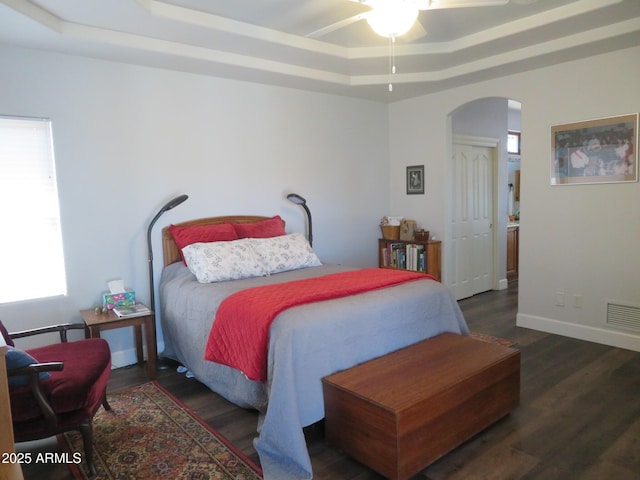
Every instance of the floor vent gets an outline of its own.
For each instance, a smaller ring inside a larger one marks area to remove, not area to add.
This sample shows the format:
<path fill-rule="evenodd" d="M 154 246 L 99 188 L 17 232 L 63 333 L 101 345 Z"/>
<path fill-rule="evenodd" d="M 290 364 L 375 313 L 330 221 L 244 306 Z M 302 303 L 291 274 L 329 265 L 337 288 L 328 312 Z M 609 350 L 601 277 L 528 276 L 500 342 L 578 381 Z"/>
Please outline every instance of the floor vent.
<path fill-rule="evenodd" d="M 607 304 L 607 316 L 606 323 L 610 325 L 640 331 L 640 306 L 636 305 L 622 304 L 618 302 L 614 303 L 609 301 Z"/>

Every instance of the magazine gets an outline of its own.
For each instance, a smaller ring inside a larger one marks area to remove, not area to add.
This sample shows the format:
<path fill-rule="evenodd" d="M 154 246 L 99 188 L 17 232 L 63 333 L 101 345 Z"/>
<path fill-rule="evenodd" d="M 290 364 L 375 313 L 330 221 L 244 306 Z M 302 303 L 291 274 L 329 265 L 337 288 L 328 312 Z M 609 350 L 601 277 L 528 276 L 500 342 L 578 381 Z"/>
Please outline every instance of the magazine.
<path fill-rule="evenodd" d="M 112 311 L 120 318 L 126 318 L 130 317 L 143 316 L 151 314 L 151 310 L 143 304 L 135 304 L 130 306 L 116 307 Z"/>

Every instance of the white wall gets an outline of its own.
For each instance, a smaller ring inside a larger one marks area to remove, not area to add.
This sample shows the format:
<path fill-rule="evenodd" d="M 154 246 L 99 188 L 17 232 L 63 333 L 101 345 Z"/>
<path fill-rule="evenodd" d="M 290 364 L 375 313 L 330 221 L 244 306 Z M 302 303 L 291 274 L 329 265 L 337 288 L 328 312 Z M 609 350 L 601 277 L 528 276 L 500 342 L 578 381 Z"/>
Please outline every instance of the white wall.
<path fill-rule="evenodd" d="M 444 239 L 444 255 L 448 254 L 446 238 L 449 205 L 448 194 L 448 163 L 451 137 L 449 115 L 459 107 L 473 100 L 488 97 L 503 97 L 522 102 L 522 131 L 526 133 L 526 146 L 521 157 L 521 203 L 519 298 L 518 324 L 640 351 L 640 334 L 605 326 L 605 305 L 607 298 L 640 305 L 640 256 L 636 253 L 640 232 L 640 187 L 638 183 L 550 187 L 550 126 L 555 125 L 640 111 L 640 94 L 637 77 L 640 67 L 640 47 L 629 49 L 515 75 L 392 104 L 389 117 L 390 135 L 391 209 L 429 225 L 432 231 Z M 426 164 L 426 196 L 406 196 L 404 190 L 404 167 L 409 164 Z M 564 292 L 568 300 L 565 307 L 555 307 L 555 292 Z M 584 296 L 583 308 L 572 307 L 573 297 L 576 293 Z"/>
<path fill-rule="evenodd" d="M 379 218 L 386 213 L 389 202 L 387 120 L 387 106 L 373 102 L 55 54 L 0 47 L 0 114 L 51 118 L 53 127 L 68 285 L 67 297 L 0 305 L 0 316 L 11 330 L 79 319 L 78 309 L 96 306 L 109 279 L 123 278 L 143 302 L 149 299 L 146 241 L 146 226 L 160 207 L 175 195 L 187 193 L 190 200 L 165 214 L 153 228 L 156 284 L 161 270 L 160 230 L 163 226 L 188 219 L 227 214 L 282 215 L 290 232 L 305 230 L 304 211 L 283 198 L 293 191 L 306 197 L 314 219 L 314 247 L 323 261 L 365 266 L 375 266 Z M 113 349 L 115 365 L 134 362 L 132 332 L 114 329 L 104 334 Z"/>

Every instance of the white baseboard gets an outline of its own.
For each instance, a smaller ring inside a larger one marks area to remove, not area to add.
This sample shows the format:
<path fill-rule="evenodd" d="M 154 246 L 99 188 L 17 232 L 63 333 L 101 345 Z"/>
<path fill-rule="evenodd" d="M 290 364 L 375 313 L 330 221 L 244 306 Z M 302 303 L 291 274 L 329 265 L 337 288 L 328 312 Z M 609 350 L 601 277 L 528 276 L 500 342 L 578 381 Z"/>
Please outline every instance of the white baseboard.
<path fill-rule="evenodd" d="M 129 349 L 116 351 L 112 351 L 111 355 L 112 369 L 120 368 L 138 363 L 137 362 L 137 355 L 135 347 Z M 162 352 L 164 349 L 164 343 L 158 344 L 158 352 Z M 143 351 L 146 360 L 146 353 L 147 351 L 146 346 L 143 345 Z"/>
<path fill-rule="evenodd" d="M 498 282 L 498 286 L 497 290 L 503 290 L 508 288 L 508 280 L 506 279 L 500 279 Z"/>
<path fill-rule="evenodd" d="M 120 368 L 131 365 L 137 363 L 137 359 L 136 348 L 131 349 L 123 350 L 112 352 L 111 359 L 112 365 L 112 369 Z M 146 347 L 144 350 L 146 356 Z"/>
<path fill-rule="evenodd" d="M 640 351 L 640 336 L 635 333 L 615 330 L 609 328 L 588 326 L 565 322 L 553 319 L 517 313 L 516 322 L 517 326 L 569 337 L 592 342 L 635 351 Z"/>

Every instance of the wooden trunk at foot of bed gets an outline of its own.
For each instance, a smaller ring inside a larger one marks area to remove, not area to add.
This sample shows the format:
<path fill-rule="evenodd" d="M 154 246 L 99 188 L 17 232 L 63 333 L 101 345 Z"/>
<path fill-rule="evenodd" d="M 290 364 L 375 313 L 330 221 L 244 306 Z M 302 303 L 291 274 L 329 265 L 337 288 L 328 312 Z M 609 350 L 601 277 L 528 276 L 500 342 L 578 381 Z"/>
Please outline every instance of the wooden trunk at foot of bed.
<path fill-rule="evenodd" d="M 325 406 L 325 432 L 328 443 L 344 451 L 389 479 L 405 480 L 513 410 L 519 405 L 520 365 L 520 351 L 448 332 L 324 378 L 323 383 Z"/>

